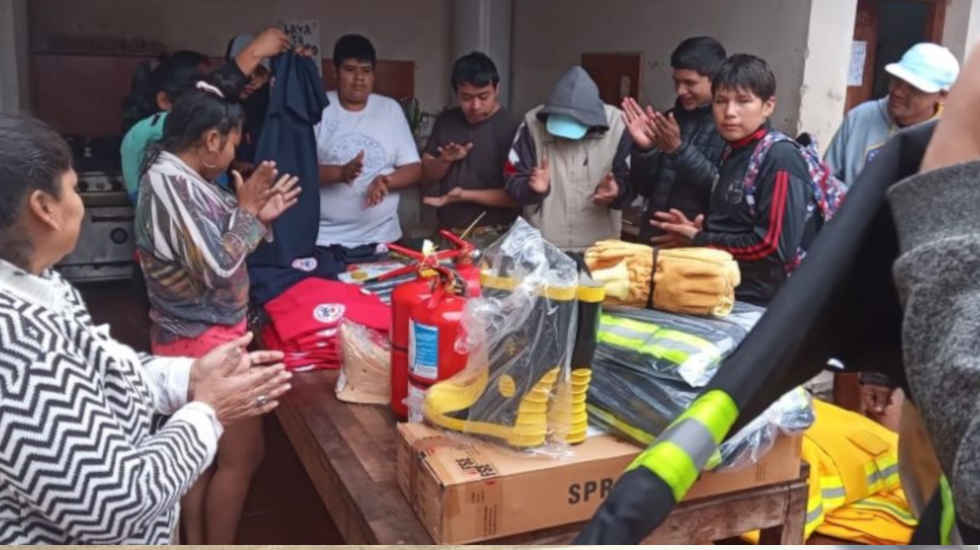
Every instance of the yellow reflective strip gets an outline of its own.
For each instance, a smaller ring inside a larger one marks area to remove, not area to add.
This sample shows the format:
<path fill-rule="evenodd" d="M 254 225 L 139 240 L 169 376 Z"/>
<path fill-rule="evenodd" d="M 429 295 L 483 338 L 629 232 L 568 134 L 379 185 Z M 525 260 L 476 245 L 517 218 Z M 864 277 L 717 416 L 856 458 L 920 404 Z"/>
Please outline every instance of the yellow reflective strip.
<path fill-rule="evenodd" d="M 943 545 L 950 545 L 951 534 L 955 521 L 955 510 L 952 492 L 948 480 L 944 474 L 940 478 L 941 511 L 940 524 L 940 543 Z"/>
<path fill-rule="evenodd" d="M 614 331 L 618 329 L 631 334 L 637 333 L 631 328 L 607 323 L 604 328 L 601 324 L 598 333 L 599 342 L 608 344 L 651 356 L 657 359 L 664 359 L 679 365 L 687 361 L 690 355 L 688 351 L 664 347 L 658 344 L 648 342 L 647 338 L 653 338 L 653 334 L 640 338 L 629 337 Z"/>
<path fill-rule="evenodd" d="M 871 496 L 867 498 L 853 503 L 850 506 L 854 508 L 861 509 L 883 511 L 887 513 L 900 522 L 913 526 L 917 524 L 916 518 L 908 511 L 903 509 L 888 501 L 880 501 Z"/>
<path fill-rule="evenodd" d="M 686 418 L 691 418 L 699 421 L 709 430 L 714 438 L 716 445 L 720 445 L 738 416 L 738 409 L 733 399 L 721 389 L 714 389 L 700 396 L 673 422 L 676 423 Z"/>
<path fill-rule="evenodd" d="M 578 287 L 577 294 L 577 299 L 580 301 L 592 303 L 598 303 L 603 301 L 605 297 L 605 286 L 600 286 L 596 287 L 583 285 Z"/>
<path fill-rule="evenodd" d="M 806 528 L 811 531 L 817 527 L 825 518 L 825 513 L 821 503 L 817 502 L 814 508 L 808 508 L 806 515 L 805 522 Z"/>
<path fill-rule="evenodd" d="M 481 286 L 501 290 L 505 290 L 510 291 L 516 288 L 517 283 L 515 279 L 508 277 L 504 277 L 493 275 L 487 272 L 481 272 Z"/>
<path fill-rule="evenodd" d="M 603 313 L 600 318 L 600 324 L 606 324 L 620 327 L 635 331 L 647 335 L 652 335 L 660 329 L 658 325 L 621 317 L 616 317 L 609 314 Z"/>
<path fill-rule="evenodd" d="M 846 504 L 846 491 L 842 480 L 836 476 L 831 475 L 829 476 L 819 476 L 820 490 L 820 494 L 824 507 L 825 512 L 830 512 Z"/>
<path fill-rule="evenodd" d="M 630 437 L 641 444 L 648 445 L 655 441 L 655 436 L 638 428 L 634 427 L 607 411 L 591 404 L 587 404 L 588 413 L 594 416 Z"/>
<path fill-rule="evenodd" d="M 888 453 L 869 462 L 864 465 L 867 486 L 869 493 L 880 492 L 886 489 L 898 487 L 900 483 L 898 472 L 898 465 L 896 457 L 892 454 Z"/>
<path fill-rule="evenodd" d="M 705 467 L 706 470 L 711 470 L 715 468 L 722 463 L 722 456 L 720 452 L 720 448 L 716 448 L 709 459 Z"/>
<path fill-rule="evenodd" d="M 578 293 L 578 286 L 572 286 L 566 287 L 542 285 L 536 289 L 537 294 L 554 300 L 563 301 L 570 301 L 575 299 Z M 488 272 L 481 272 L 481 286 L 485 288 L 506 291 L 512 291 L 517 288 L 518 284 L 517 280 L 513 278 L 494 275 Z"/>
<path fill-rule="evenodd" d="M 662 329 L 656 333 L 655 337 L 676 341 L 687 345 L 696 349 L 716 355 L 720 355 L 716 347 L 710 342 L 704 339 L 694 335 L 671 329 Z"/>
<path fill-rule="evenodd" d="M 627 349 L 635 350 L 641 347 L 644 341 L 640 339 L 636 339 L 625 337 L 621 335 L 610 332 L 599 330 L 597 333 L 597 339 L 599 342 L 608 344 Z"/>
<path fill-rule="evenodd" d="M 683 449 L 671 442 L 656 442 L 636 458 L 626 470 L 630 471 L 639 467 L 644 467 L 659 476 L 671 489 L 676 503 L 680 502 L 696 480 L 699 473 L 693 461 Z"/>
<path fill-rule="evenodd" d="M 651 355 L 655 357 L 668 360 L 679 365 L 687 361 L 690 357 L 690 353 L 686 351 L 673 348 L 668 348 L 658 344 L 646 344 L 641 346 L 638 351 Z"/>
<path fill-rule="evenodd" d="M 544 296 L 550 299 L 558 301 L 571 301 L 576 299 L 577 291 L 577 287 L 572 286 L 570 287 L 545 286 Z M 540 289 L 539 290 L 539 294 L 541 294 Z"/>

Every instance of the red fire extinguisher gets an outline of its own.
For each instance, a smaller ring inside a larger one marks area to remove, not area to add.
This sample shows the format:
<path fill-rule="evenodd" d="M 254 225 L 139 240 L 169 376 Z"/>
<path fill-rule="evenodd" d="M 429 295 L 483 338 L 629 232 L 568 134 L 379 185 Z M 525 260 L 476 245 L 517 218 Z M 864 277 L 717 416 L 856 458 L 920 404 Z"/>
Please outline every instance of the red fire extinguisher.
<path fill-rule="evenodd" d="M 472 262 L 474 248 L 472 244 L 460 239 L 448 231 L 443 231 L 443 236 L 456 245 L 456 249 L 440 251 L 432 254 L 427 254 L 395 245 L 389 245 L 390 250 L 417 260 L 414 264 L 384 275 L 381 279 L 392 278 L 415 270 L 418 274 L 418 279 L 399 285 L 393 290 L 391 301 L 392 308 L 391 351 L 391 409 L 400 418 L 405 418 L 408 412 L 404 401 L 409 392 L 409 367 L 410 317 L 412 309 L 418 304 L 432 296 L 432 279 L 438 279 L 435 269 L 444 260 L 457 258 L 457 267 L 461 256 L 468 258 L 461 264 L 465 267 L 460 275 L 466 282 L 466 296 L 479 296 L 479 270 Z"/>
<path fill-rule="evenodd" d="M 412 307 L 409 323 L 409 350 L 408 355 L 409 379 L 417 385 L 427 386 L 450 377 L 462 370 L 466 366 L 467 354 L 459 351 L 456 344 L 462 332 L 461 320 L 467 299 L 457 295 L 453 291 L 452 274 L 446 277 L 444 273 L 440 273 L 443 277 L 433 279 L 433 289 L 431 296 Z"/>
<path fill-rule="evenodd" d="M 481 290 L 481 273 L 479 267 L 475 265 L 474 260 L 475 247 L 470 242 L 466 241 L 447 230 L 441 230 L 441 235 L 456 246 L 458 251 L 455 261 L 455 270 L 465 283 L 465 287 L 462 292 L 463 296 L 472 297 L 480 296 Z"/>
<path fill-rule="evenodd" d="M 392 318 L 391 343 L 391 363 L 390 367 L 391 377 L 391 408 L 399 418 L 407 417 L 407 408 L 404 401 L 408 394 L 408 356 L 410 315 L 413 307 L 431 296 L 431 291 L 429 278 L 420 273 L 419 277 L 415 280 L 404 283 L 395 288 L 391 298 Z"/>

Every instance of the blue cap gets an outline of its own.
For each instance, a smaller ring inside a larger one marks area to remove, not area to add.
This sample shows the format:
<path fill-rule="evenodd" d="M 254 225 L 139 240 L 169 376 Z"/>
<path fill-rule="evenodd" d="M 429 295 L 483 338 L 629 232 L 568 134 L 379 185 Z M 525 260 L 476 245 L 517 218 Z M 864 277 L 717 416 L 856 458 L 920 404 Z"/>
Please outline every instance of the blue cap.
<path fill-rule="evenodd" d="M 949 90 L 957 78 L 960 68 L 959 63 L 953 54 L 945 47 L 931 43 L 919 43 L 910 48 L 902 57 L 898 63 L 890 63 L 884 68 L 889 74 L 907 82 L 914 87 L 926 93 L 935 93 Z"/>
<path fill-rule="evenodd" d="M 559 114 L 549 114 L 546 125 L 548 132 L 555 136 L 575 140 L 581 139 L 588 132 L 588 127 L 583 124 L 571 116 Z"/>

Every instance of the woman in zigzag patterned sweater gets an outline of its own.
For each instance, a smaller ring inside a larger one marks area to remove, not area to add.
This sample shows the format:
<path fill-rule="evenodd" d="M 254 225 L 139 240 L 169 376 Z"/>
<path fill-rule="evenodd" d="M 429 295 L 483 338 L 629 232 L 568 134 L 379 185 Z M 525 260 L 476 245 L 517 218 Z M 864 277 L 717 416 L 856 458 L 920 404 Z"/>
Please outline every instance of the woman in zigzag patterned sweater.
<path fill-rule="evenodd" d="M 213 458 L 224 427 L 237 420 L 270 412 L 289 385 L 279 352 L 244 352 L 250 334 L 215 349 L 201 359 L 163 358 L 141 354 L 112 339 L 106 326 L 94 326 L 79 293 L 50 268 L 75 247 L 84 213 L 68 146 L 51 128 L 31 118 L 0 114 L 0 457 L 0 544 L 165 544 L 172 541 L 177 523 L 179 500 Z M 153 413 L 173 415 L 155 434 L 150 428 Z"/>

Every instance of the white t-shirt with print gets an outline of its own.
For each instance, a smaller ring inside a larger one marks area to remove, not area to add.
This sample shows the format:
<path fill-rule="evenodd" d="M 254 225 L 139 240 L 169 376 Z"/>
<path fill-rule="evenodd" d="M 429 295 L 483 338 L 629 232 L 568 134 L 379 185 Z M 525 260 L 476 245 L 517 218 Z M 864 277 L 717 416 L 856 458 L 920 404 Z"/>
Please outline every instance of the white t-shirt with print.
<path fill-rule="evenodd" d="M 322 165 L 343 165 L 353 159 L 360 151 L 364 151 L 362 174 L 352 183 L 342 182 L 321 186 L 320 222 L 317 246 L 341 245 L 351 247 L 374 243 L 388 243 L 401 239 L 402 233 L 398 217 L 399 192 L 392 192 L 379 204 L 371 208 L 367 207 L 367 190 L 376 176 L 389 174 L 399 167 L 421 161 L 403 109 L 391 98 L 375 94 L 370 94 L 366 107 L 360 111 L 347 111 L 341 105 L 335 90 L 327 93 L 330 104 L 323 112 L 322 120 L 315 128 L 318 162 Z"/>

